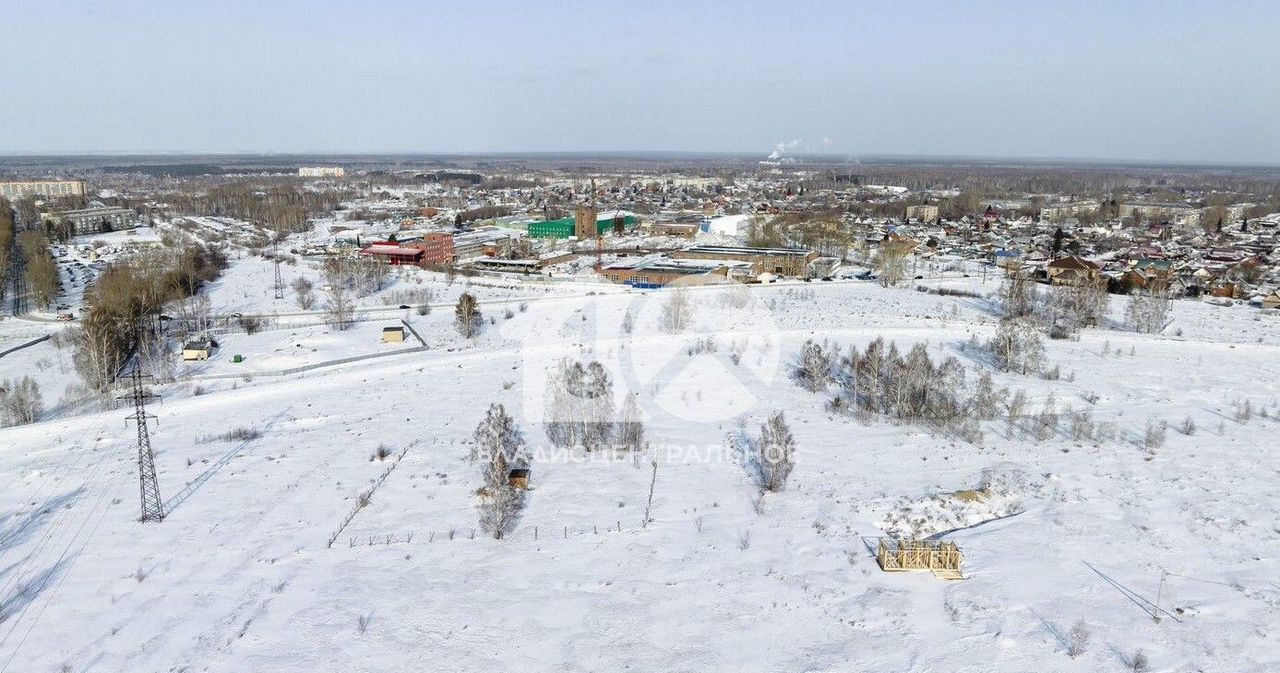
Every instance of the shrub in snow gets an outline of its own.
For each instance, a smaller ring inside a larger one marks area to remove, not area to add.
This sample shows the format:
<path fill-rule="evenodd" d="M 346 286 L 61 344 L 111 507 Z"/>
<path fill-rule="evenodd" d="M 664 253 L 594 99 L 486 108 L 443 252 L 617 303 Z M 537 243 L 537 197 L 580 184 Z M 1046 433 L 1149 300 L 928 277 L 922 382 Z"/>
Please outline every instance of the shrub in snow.
<path fill-rule="evenodd" d="M 1142 440 L 1143 447 L 1149 451 L 1153 451 L 1163 446 L 1165 442 L 1167 434 L 1167 424 L 1163 422 L 1154 425 L 1149 419 L 1144 429 Z"/>
<path fill-rule="evenodd" d="M 1080 656 L 1086 651 L 1090 634 L 1087 626 L 1083 619 L 1079 619 L 1072 628 L 1068 636 L 1069 639 L 1067 652 L 1070 657 L 1074 658 Z"/>
<path fill-rule="evenodd" d="M 1246 423 L 1253 418 L 1253 408 L 1251 402 L 1246 400 L 1236 406 L 1235 420 L 1240 423 Z"/>
<path fill-rule="evenodd" d="M 1091 410 L 1086 408 L 1070 414 L 1068 417 L 1068 430 L 1072 438 L 1076 440 L 1089 440 L 1093 438 L 1095 433 L 1095 425 L 1093 419 Z"/>

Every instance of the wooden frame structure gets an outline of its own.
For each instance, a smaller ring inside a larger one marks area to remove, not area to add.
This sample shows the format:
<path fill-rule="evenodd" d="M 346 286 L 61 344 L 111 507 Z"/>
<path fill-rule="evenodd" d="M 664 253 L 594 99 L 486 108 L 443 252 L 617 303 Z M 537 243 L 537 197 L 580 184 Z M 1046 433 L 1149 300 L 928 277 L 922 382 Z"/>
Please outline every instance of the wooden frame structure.
<path fill-rule="evenodd" d="M 927 571 L 942 579 L 963 579 L 960 569 L 962 556 L 955 543 L 938 540 L 879 538 L 876 557 L 882 570 L 888 572 Z"/>

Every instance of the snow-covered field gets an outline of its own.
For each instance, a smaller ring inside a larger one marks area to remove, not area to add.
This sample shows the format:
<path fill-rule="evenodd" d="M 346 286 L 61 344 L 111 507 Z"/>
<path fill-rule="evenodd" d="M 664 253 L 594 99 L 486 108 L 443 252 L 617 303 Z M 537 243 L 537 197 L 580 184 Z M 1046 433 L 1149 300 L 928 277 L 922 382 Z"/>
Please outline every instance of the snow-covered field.
<path fill-rule="evenodd" d="M 509 317 L 485 305 L 486 330 L 469 343 L 452 332 L 448 308 L 413 317 L 432 349 L 278 378 L 264 377 L 192 393 L 189 381 L 161 387 L 152 432 L 166 521 L 138 523 L 135 434 L 122 409 L 0 430 L 0 672 L 57 671 L 859 671 L 1120 671 L 1140 648 L 1157 671 L 1280 671 L 1280 502 L 1275 498 L 1280 476 L 1280 321 L 1253 309 L 1175 302 L 1174 321 L 1160 336 L 1091 328 L 1077 341 L 1045 342 L 1061 380 L 996 373 L 998 384 L 1027 391 L 1032 411 L 1048 397 L 1114 425 L 1118 433 L 1105 441 L 1007 436 L 1003 421 L 983 423 L 981 444 L 933 434 L 918 427 L 830 414 L 825 396 L 791 382 L 787 366 L 807 338 L 862 348 L 876 336 L 962 359 L 974 376 L 985 364 L 962 348 L 974 334 L 985 340 L 996 328 L 988 301 L 885 289 L 860 281 L 756 286 L 746 312 L 724 311 L 716 291 L 693 290 L 700 322 L 686 334 L 668 336 L 654 329 L 665 292 L 568 296 L 523 289 L 529 306 Z M 482 483 L 465 444 L 490 403 L 502 403 L 518 419 L 532 448 L 549 449 L 538 419 L 541 368 L 563 354 L 588 354 L 613 369 L 618 390 L 639 396 L 653 450 L 642 456 L 565 455 L 548 450 L 534 462 L 528 504 L 514 534 L 497 542 L 477 530 L 474 490 Z M 773 410 L 784 410 L 799 444 L 797 464 L 786 491 L 761 498 L 728 439 L 756 427 Z M 881 572 L 870 551 L 875 536 L 906 531 L 943 534 L 964 552 L 964 581 Z M 339 352 L 378 351 L 374 321 L 345 336 L 277 331 L 239 337 L 273 366 Z M 261 310 L 262 298 L 243 294 L 269 264 L 239 259 L 214 293 L 217 308 Z M 1067 656 L 1067 632 L 1082 618 L 1093 636 L 1082 656 Z M 1164 420 L 1172 426 L 1162 447 L 1140 447 L 1144 425 Z M 386 474 L 366 507 L 328 544 L 360 494 Z M 995 293 L 997 281 L 957 277 L 930 283 Z M 610 328 L 630 309 L 637 318 L 633 335 Z M 658 461 L 650 524 L 643 525 L 655 457 Z M 240 427 L 262 433 L 253 439 L 218 438 Z M 1187 417 L 1199 428 L 1189 436 L 1173 429 Z M 1246 399 L 1256 414 L 1244 422 L 1235 413 Z M 1149 612 L 1158 595 L 1164 618 L 1157 624 Z M 1122 303 L 1114 298 L 1110 318 L 1120 323 Z M 714 353 L 695 344 L 714 337 Z"/>
<path fill-rule="evenodd" d="M 457 276 L 450 280 L 445 274 L 413 267 L 403 267 L 390 270 L 381 290 L 355 300 L 358 308 L 393 309 L 403 304 L 417 305 L 423 296 L 430 296 L 432 303 L 453 304 L 466 291 L 481 301 L 513 301 L 555 296 L 580 295 L 590 291 L 605 291 L 617 289 L 598 285 L 590 287 L 579 284 L 525 281 L 514 279 Z M 286 288 L 285 297 L 276 300 L 274 290 L 274 265 L 270 260 L 245 254 L 233 257 L 228 268 L 220 279 L 210 284 L 208 291 L 214 314 L 240 313 L 260 315 L 287 315 L 301 312 L 291 285 L 297 277 L 305 278 L 315 285 L 316 306 L 310 311 L 321 314 L 326 295 L 323 290 L 324 282 L 318 262 L 303 260 L 281 266 L 281 275 Z"/>

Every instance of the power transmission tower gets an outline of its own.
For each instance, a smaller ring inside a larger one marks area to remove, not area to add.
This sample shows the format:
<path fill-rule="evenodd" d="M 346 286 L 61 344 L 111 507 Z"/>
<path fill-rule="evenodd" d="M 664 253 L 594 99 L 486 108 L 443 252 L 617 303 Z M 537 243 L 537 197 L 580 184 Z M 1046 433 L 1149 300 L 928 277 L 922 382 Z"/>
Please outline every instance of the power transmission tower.
<path fill-rule="evenodd" d="M 127 418 L 136 422 L 141 512 L 141 521 L 162 521 L 165 515 L 163 502 L 160 497 L 154 459 L 154 453 L 150 443 L 148 422 L 156 416 L 146 413 L 145 401 L 156 396 L 143 388 L 142 381 L 150 376 L 141 374 L 141 368 L 136 364 L 131 373 L 131 391 L 128 397 L 134 403 L 134 414 Z"/>
<path fill-rule="evenodd" d="M 279 236 L 278 232 L 273 240 L 273 254 L 272 254 L 274 266 L 274 299 L 284 299 L 284 285 L 281 274 L 280 259 L 278 248 L 278 240 Z"/>

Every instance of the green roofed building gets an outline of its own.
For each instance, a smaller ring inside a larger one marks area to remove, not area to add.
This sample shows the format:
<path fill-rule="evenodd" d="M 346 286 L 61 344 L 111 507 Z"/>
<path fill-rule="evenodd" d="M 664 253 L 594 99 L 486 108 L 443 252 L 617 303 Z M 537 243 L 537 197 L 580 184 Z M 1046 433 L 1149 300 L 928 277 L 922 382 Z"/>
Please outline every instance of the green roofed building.
<path fill-rule="evenodd" d="M 566 239 L 575 236 L 575 220 L 572 216 L 560 219 L 528 223 L 527 232 L 531 238 L 552 239 Z M 597 232 L 601 235 L 614 230 L 616 219 L 621 219 L 624 230 L 632 230 L 638 225 L 638 218 L 634 215 L 621 215 L 603 214 L 597 221 Z"/>

